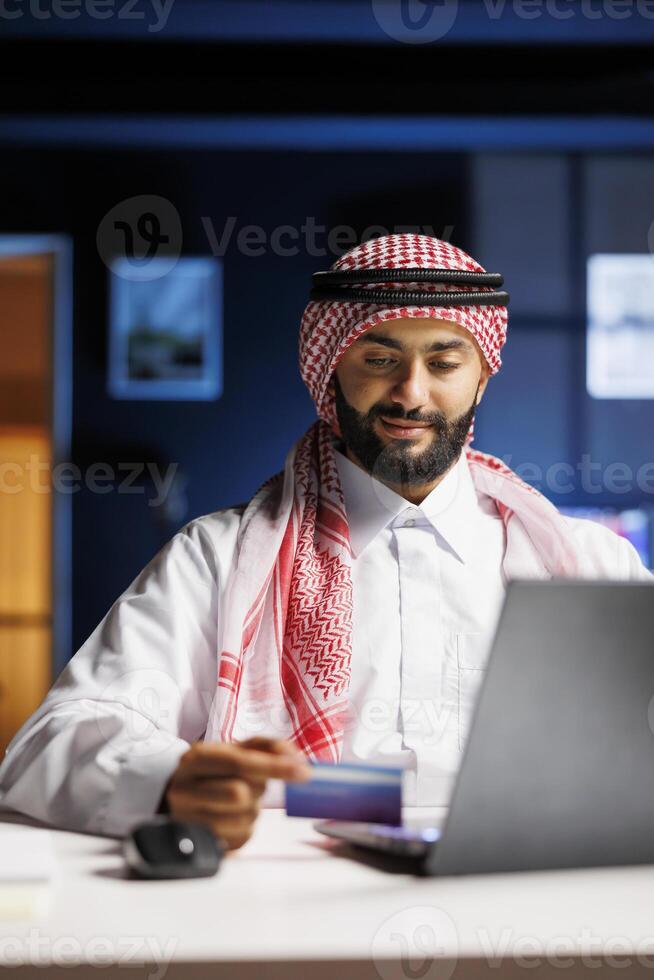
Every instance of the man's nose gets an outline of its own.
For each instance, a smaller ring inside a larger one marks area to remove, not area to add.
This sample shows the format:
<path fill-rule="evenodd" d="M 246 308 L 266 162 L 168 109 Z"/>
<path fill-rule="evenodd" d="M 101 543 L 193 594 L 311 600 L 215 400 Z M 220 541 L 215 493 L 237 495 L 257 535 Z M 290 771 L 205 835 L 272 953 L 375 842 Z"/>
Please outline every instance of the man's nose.
<path fill-rule="evenodd" d="M 406 413 L 427 404 L 429 397 L 429 369 L 421 362 L 417 360 L 403 367 L 401 375 L 394 386 L 390 394 L 392 401 L 401 404 Z"/>

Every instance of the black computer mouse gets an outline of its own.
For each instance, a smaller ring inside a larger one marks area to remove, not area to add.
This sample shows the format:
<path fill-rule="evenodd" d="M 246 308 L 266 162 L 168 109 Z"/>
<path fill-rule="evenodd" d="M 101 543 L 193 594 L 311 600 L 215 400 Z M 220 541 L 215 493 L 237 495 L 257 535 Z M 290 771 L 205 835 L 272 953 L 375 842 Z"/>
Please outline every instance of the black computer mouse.
<path fill-rule="evenodd" d="M 123 840 L 123 853 L 130 871 L 137 877 L 152 879 L 206 877 L 216 873 L 226 848 L 207 825 L 161 816 L 134 828 Z"/>

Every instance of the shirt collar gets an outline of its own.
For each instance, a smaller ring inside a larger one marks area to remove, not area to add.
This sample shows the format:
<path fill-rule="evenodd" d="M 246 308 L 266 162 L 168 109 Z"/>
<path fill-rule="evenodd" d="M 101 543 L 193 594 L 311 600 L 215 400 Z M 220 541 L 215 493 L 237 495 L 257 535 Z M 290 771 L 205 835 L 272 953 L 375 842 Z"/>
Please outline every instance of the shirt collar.
<path fill-rule="evenodd" d="M 407 518 L 415 520 L 415 527 L 431 525 L 461 561 L 469 560 L 474 534 L 474 524 L 480 513 L 479 503 L 464 451 L 443 479 L 418 506 L 413 504 L 362 469 L 335 446 L 335 457 L 343 493 L 350 534 L 350 541 L 354 557 L 358 557 L 378 533 L 388 525 L 402 526 Z"/>

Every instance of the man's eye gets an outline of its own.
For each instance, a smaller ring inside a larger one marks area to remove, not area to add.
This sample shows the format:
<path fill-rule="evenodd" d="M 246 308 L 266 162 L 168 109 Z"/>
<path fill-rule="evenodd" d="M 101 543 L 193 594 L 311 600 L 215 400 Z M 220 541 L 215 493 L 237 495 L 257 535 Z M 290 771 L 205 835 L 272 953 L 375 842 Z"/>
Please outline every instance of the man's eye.
<path fill-rule="evenodd" d="M 394 362 L 393 359 L 383 358 L 366 358 L 365 363 L 373 367 L 385 367 Z M 447 371 L 457 369 L 460 365 L 457 363 L 435 361 L 437 362 L 431 362 L 431 365 L 436 367 L 441 370 Z"/>

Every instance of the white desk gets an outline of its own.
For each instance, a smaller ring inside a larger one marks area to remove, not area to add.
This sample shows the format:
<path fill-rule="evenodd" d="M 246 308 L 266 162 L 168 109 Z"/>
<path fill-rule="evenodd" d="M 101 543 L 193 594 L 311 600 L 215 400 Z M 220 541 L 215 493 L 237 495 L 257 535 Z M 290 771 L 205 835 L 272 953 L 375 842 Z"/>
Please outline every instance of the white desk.
<path fill-rule="evenodd" d="M 49 912 L 38 920 L 0 923 L 0 958 L 6 976 L 49 978 L 79 976 L 196 980 L 207 977 L 246 980 L 381 980 L 446 980 L 450 977 L 577 977 L 582 971 L 592 978 L 645 976 L 654 980 L 654 867 L 435 879 L 388 874 L 338 855 L 332 844 L 312 830 L 311 821 L 287 818 L 281 810 L 264 811 L 251 842 L 226 859 L 215 878 L 184 881 L 148 882 L 126 878 L 117 840 L 52 830 L 60 868 L 52 886 Z M 33 965 L 6 969 L 20 958 Z M 88 964 L 111 963 L 95 973 Z M 44 972 L 43 963 L 56 964 Z"/>

